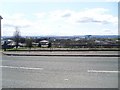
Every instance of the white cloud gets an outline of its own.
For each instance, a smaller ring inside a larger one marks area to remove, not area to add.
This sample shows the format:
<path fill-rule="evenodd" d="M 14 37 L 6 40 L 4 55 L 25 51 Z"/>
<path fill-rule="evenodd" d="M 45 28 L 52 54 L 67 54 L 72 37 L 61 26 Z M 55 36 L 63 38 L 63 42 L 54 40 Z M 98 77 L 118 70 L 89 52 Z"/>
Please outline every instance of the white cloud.
<path fill-rule="evenodd" d="M 21 13 L 16 13 L 12 15 L 10 15 L 11 20 L 12 19 L 20 19 L 24 18 L 25 14 Z"/>
<path fill-rule="evenodd" d="M 76 12 L 71 10 L 58 10 L 45 13 L 41 13 L 37 14 L 37 17 L 42 18 L 44 17 L 52 21 L 61 21 L 61 20 L 65 22 L 68 22 L 71 23 L 69 22 L 73 23 L 77 23 L 75 22 L 80 23 L 90 23 L 90 22 L 101 24 L 109 24 L 107 23 L 117 24 L 118 22 L 118 18 L 115 16 L 113 16 L 108 13 L 109 11 L 108 9 L 100 8 L 95 8 L 93 9 L 86 9 L 83 11 Z"/>
<path fill-rule="evenodd" d="M 43 12 L 32 14 L 34 16 L 30 16 L 35 18 L 34 20 L 26 18 L 27 17 L 25 14 L 21 13 L 16 13 L 12 15 L 10 15 L 3 17 L 2 24 L 5 25 L 5 24 L 17 26 L 24 26 L 28 25 L 31 27 L 24 28 L 20 28 L 21 33 L 23 36 L 26 35 L 37 35 L 35 36 L 42 35 L 72 35 L 89 34 L 114 34 L 118 32 L 116 31 L 112 31 L 117 27 L 118 21 L 117 16 L 112 16 L 114 15 L 109 14 L 109 10 L 102 8 L 94 8 L 92 9 L 85 9 L 82 11 L 64 10 L 59 10 L 48 12 Z M 8 27 L 4 27 L 2 31 L 2 35 L 13 35 L 13 31 L 16 30 L 12 27 L 13 28 Z M 107 27 L 105 26 L 110 26 L 111 32 L 108 32 L 104 30 L 102 30 L 100 29 Z M 96 31 L 96 27 L 98 28 Z M 10 33 L 7 31 L 11 31 Z"/>
<path fill-rule="evenodd" d="M 97 8 L 93 9 L 88 9 L 84 11 L 80 12 L 76 12 L 71 15 L 72 17 L 70 19 L 71 22 L 75 21 L 74 22 L 84 23 L 88 23 L 92 22 L 95 23 L 99 23 L 103 24 L 108 23 L 117 24 L 118 22 L 118 21 L 117 17 L 111 15 L 107 13 L 109 11 L 107 9 L 101 8 Z"/>
<path fill-rule="evenodd" d="M 46 14 L 47 13 L 42 12 L 40 13 L 36 13 L 32 15 L 34 15 L 38 18 L 44 18 Z"/>
<path fill-rule="evenodd" d="M 19 30 L 20 28 L 20 30 L 23 29 L 25 30 L 27 28 L 32 25 L 33 25 L 32 21 L 28 20 L 25 16 L 25 14 L 21 13 L 16 13 L 11 15 L 5 14 L 1 16 L 4 16 L 2 22 L 2 27 L 3 27 L 1 32 L 3 36 L 5 36 L 3 35 L 10 36 L 8 35 L 12 36 L 17 26 Z"/>
<path fill-rule="evenodd" d="M 64 18 L 65 19 L 64 17 L 70 17 L 73 12 L 74 11 L 68 10 L 58 10 L 49 12 L 48 13 L 49 16 L 48 16 L 51 20 L 55 21 L 60 20 Z"/>
<path fill-rule="evenodd" d="M 3 26 L 5 25 L 9 25 L 13 26 L 11 25 L 16 26 L 22 26 L 20 27 L 25 26 L 31 26 L 33 24 L 32 21 L 29 20 L 25 18 L 25 15 L 21 13 L 16 13 L 14 14 L 9 16 L 3 17 Z"/>
<path fill-rule="evenodd" d="M 120 0 L 104 0 L 107 2 L 119 2 Z"/>
<path fill-rule="evenodd" d="M 58 2 L 56 3 L 65 2 L 119 2 L 119 0 L 1 0 L 2 4 L 4 2 L 19 2 L 17 3 L 26 2 Z"/>

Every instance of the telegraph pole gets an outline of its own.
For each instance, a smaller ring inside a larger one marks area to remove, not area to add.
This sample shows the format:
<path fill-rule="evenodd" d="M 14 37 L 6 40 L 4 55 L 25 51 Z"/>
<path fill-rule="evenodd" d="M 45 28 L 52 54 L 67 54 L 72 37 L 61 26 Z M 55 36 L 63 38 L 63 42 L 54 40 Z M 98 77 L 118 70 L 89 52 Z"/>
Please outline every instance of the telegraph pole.
<path fill-rule="evenodd" d="M 2 48 L 1 45 L 1 20 L 3 19 L 0 15 L 0 50 Z M 0 67 L 0 80 L 1 78 L 0 83 L 0 89 L 2 89 L 2 80 L 1 82 L 2 78 L 2 69 Z M 1 56 L 3 55 L 0 55 L 0 59 L 2 60 L 2 57 Z M 2 63 L 0 61 L 0 66 L 2 66 Z M 1 54 L 1 51 L 0 53 Z"/>

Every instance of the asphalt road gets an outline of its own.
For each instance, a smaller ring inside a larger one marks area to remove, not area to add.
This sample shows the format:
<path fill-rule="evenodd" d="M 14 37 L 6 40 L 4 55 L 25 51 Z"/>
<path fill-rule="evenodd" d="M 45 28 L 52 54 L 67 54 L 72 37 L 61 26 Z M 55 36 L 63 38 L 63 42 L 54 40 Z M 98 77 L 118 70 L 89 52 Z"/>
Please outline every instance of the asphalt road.
<path fill-rule="evenodd" d="M 117 88 L 118 86 L 118 58 L 116 57 L 63 57 L 35 56 L 4 56 L 3 54 L 2 59 L 2 87 L 5 88 Z"/>

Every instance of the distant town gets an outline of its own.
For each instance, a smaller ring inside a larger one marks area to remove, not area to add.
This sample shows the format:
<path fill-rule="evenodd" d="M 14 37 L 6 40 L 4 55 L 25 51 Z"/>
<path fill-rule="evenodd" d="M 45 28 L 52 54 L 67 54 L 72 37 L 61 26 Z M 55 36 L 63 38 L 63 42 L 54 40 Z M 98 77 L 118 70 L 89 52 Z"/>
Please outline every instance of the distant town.
<path fill-rule="evenodd" d="M 15 49 L 17 50 L 25 48 L 30 48 L 28 49 L 35 48 L 39 48 L 37 49 L 42 48 L 118 48 L 119 46 L 120 41 L 119 40 L 120 37 L 117 35 L 86 35 L 80 36 L 82 35 L 78 36 L 20 36 L 18 31 L 16 31 L 14 35 L 10 37 L 7 36 L 1 37 L 1 41 L 2 49 L 4 49 L 6 51 L 7 49 L 11 50 L 9 49 Z"/>

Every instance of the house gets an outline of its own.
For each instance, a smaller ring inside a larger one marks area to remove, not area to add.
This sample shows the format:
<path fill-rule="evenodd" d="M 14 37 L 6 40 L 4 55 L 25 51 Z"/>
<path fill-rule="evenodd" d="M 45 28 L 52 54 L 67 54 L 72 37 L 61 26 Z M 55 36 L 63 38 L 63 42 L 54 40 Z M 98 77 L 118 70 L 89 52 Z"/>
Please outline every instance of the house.
<path fill-rule="evenodd" d="M 7 39 L 9 40 L 2 40 L 1 44 L 3 49 L 6 48 L 14 48 L 15 46 L 15 42 L 13 40 Z"/>
<path fill-rule="evenodd" d="M 46 40 L 43 40 L 39 42 L 39 46 L 42 47 L 49 47 L 50 42 Z"/>
<path fill-rule="evenodd" d="M 6 40 L 2 40 L 1 43 L 3 50 L 5 47 L 5 43 L 6 45 L 7 50 L 9 48 L 15 48 L 16 44 L 17 43 L 10 39 Z M 25 47 L 27 45 L 23 43 L 18 43 L 18 46 L 21 47 Z"/>

